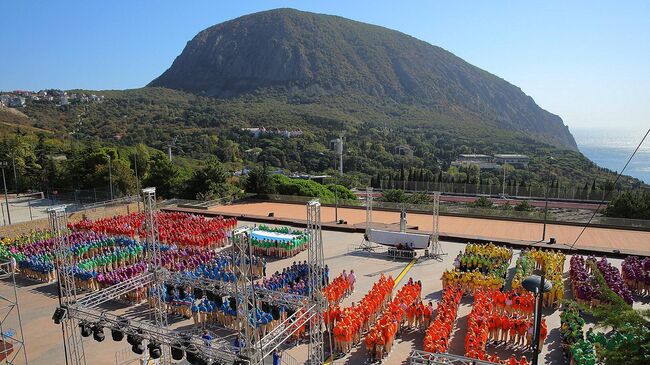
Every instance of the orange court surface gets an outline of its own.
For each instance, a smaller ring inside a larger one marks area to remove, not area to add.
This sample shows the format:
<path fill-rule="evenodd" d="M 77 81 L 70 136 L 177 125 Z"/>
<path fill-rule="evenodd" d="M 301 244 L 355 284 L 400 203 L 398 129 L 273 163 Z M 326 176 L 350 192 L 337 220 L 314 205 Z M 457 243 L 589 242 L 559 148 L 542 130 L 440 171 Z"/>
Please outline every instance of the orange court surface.
<path fill-rule="evenodd" d="M 440 236 L 457 236 L 478 239 L 505 241 L 534 242 L 542 240 L 543 223 L 447 216 L 440 216 Z M 576 248 L 599 250 L 610 252 L 616 249 L 626 253 L 650 255 L 650 232 L 608 228 L 588 227 L 577 242 Z M 273 211 L 275 219 L 289 221 L 306 221 L 306 209 L 304 205 L 278 202 L 252 202 L 212 207 L 208 211 L 215 213 L 253 218 L 267 217 Z M 584 227 L 555 224 L 547 224 L 546 238 L 554 237 L 560 245 L 572 245 Z M 347 225 L 361 227 L 365 225 L 366 213 L 364 209 L 338 208 L 338 218 L 347 221 Z M 430 232 L 432 228 L 432 216 L 428 214 L 408 213 L 407 220 L 409 226 L 417 226 L 419 230 Z M 373 210 L 373 223 L 390 224 L 398 224 L 400 212 Z M 335 207 L 322 206 L 321 217 L 323 223 L 335 223 Z"/>

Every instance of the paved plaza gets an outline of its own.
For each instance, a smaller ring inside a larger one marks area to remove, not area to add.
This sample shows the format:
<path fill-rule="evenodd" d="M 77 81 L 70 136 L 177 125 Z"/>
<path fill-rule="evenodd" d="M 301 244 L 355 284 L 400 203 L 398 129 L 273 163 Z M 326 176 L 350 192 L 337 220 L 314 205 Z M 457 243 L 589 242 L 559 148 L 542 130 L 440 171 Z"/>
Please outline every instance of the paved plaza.
<path fill-rule="evenodd" d="M 650 231 L 643 231 L 592 227 L 588 227 L 581 236 L 583 226 L 548 224 L 546 238 L 554 237 L 559 245 L 572 245 L 580 235 L 575 248 L 600 250 L 610 252 L 614 250 L 650 255 Z M 543 223 L 451 216 L 440 216 L 440 235 L 456 236 L 479 239 L 520 242 L 526 243 L 542 240 Z M 293 221 L 306 221 L 306 210 L 304 205 L 274 202 L 253 202 L 211 207 L 209 212 L 237 216 L 266 218 L 272 212 L 275 219 Z M 361 227 L 365 225 L 366 215 L 365 209 L 338 208 L 338 218 L 347 221 L 347 226 Z M 407 218 L 408 226 L 417 226 L 420 231 L 432 232 L 432 214 L 408 213 Z M 373 222 L 379 224 L 398 224 L 400 212 L 374 210 L 373 215 Z M 335 207 L 325 206 L 321 208 L 322 223 L 335 223 Z"/>
<path fill-rule="evenodd" d="M 61 343 L 61 328 L 53 323 L 51 318 L 57 303 L 55 285 L 39 283 L 19 278 L 18 292 L 29 363 L 37 365 L 64 364 L 63 347 Z M 391 260 L 378 253 L 359 252 L 352 249 L 362 241 L 362 234 L 328 231 L 323 231 L 323 241 L 326 263 L 330 268 L 332 277 L 337 276 L 341 271 L 354 269 L 358 276 L 358 280 L 355 292 L 340 304 L 348 307 L 353 301 L 358 302 L 382 273 L 397 278 L 405 269 L 409 262 Z M 421 280 L 423 285 L 422 296 L 425 301 L 433 301 L 435 306 L 441 295 L 441 275 L 444 270 L 451 268 L 454 257 L 464 249 L 464 244 L 443 242 L 444 251 L 448 253 L 441 262 L 433 260 L 418 261 L 405 273 L 396 287 L 400 287 L 411 277 L 416 280 Z M 88 364 L 125 364 L 137 358 L 125 341 L 113 342 L 107 333 L 107 339 L 100 344 L 89 338 L 85 340 L 85 350 Z M 559 311 L 546 310 L 544 314 L 549 328 L 549 334 L 543 350 L 542 357 L 546 363 L 562 363 L 559 333 Z M 411 349 L 422 349 L 424 332 L 420 330 L 411 330 L 402 334 L 384 364 L 405 364 Z M 461 303 L 449 351 L 454 354 L 463 354 L 467 320 L 473 300 L 467 296 Z M 333 362 L 337 364 L 361 364 L 366 360 L 365 346 L 358 346 L 348 355 Z M 267 275 L 288 266 L 294 261 L 308 259 L 306 250 L 294 258 L 272 261 L 268 264 Z M 287 349 L 286 353 L 299 360 L 305 360 L 307 353 L 307 344 L 301 344 Z M 134 308 L 113 304 L 110 309 L 143 317 L 144 305 Z M 173 328 L 191 328 L 191 320 L 173 321 Z M 0 295 L 8 296 L 12 287 L 3 281 L 0 285 Z M 519 253 L 515 251 L 510 267 L 510 279 L 513 273 L 514 263 Z M 648 307 L 648 304 L 635 303 L 635 308 Z M 568 298 L 570 297 L 568 278 L 565 283 Z M 565 277 L 568 277 L 568 256 L 565 266 Z M 496 349 L 505 357 L 507 349 Z M 620 267 L 620 260 L 610 260 L 615 265 Z M 240 225 L 252 225 L 241 220 Z M 516 351 L 520 355 L 525 353 Z"/>

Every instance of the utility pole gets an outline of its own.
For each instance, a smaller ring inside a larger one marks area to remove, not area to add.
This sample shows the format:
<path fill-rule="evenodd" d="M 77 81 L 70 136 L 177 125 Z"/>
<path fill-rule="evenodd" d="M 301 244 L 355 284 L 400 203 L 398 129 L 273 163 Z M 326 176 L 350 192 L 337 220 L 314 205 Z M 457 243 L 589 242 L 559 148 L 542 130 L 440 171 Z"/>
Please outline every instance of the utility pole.
<path fill-rule="evenodd" d="M 110 194 L 110 200 L 113 200 L 114 198 L 113 193 L 112 174 L 111 157 L 112 156 L 108 155 L 108 159 L 109 175 Z"/>
<path fill-rule="evenodd" d="M 545 188 L 545 203 L 544 216 L 543 231 L 542 242 L 546 241 L 545 240 L 546 234 L 547 219 L 548 207 L 548 192 L 549 186 L 548 182 L 544 184 Z M 551 157 L 549 157 L 548 177 L 550 181 L 551 173 L 551 166 L 552 164 L 555 160 L 555 158 Z"/>
<path fill-rule="evenodd" d="M 18 187 L 17 172 L 16 168 L 15 159 L 15 153 L 12 157 L 13 166 L 14 180 L 14 186 L 16 195 L 17 197 L 19 192 Z"/>
<path fill-rule="evenodd" d="M 505 194 L 505 189 L 506 181 L 505 183 L 506 175 L 506 168 L 507 164 L 504 160 L 504 163 L 502 167 L 503 171 L 503 177 L 502 196 L 506 195 Z"/>
<path fill-rule="evenodd" d="M 5 200 L 7 211 L 7 217 L 9 225 L 11 225 L 12 224 L 10 215 L 8 199 L 7 186 L 6 184 L 5 169 L 8 165 L 9 164 L 5 161 L 1 161 L 0 163 L 0 167 L 2 170 L 3 181 L 4 189 Z"/>
<path fill-rule="evenodd" d="M 140 195 L 140 188 L 138 171 L 137 160 L 137 155 L 134 155 L 134 163 L 136 179 L 136 192 L 137 190 L 139 197 Z M 140 203 L 138 198 L 137 202 L 138 212 L 140 212 Z"/>

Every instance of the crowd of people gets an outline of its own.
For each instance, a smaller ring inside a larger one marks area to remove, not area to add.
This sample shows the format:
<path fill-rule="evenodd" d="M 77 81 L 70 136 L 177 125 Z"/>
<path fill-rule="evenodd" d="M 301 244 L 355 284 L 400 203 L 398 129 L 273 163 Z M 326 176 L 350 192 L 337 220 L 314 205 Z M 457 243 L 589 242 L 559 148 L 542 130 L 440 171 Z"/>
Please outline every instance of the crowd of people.
<path fill-rule="evenodd" d="M 343 353 L 347 353 L 351 351 L 352 347 L 360 343 L 362 332 L 369 330 L 370 325 L 374 323 L 386 304 L 389 302 L 394 284 L 394 280 L 391 275 L 387 277 L 381 273 L 380 278 L 357 305 L 353 302 L 351 306 L 342 309 L 337 305 L 328 309 L 327 313 L 325 317 L 327 327 L 332 328 L 332 332 L 334 339 L 334 350 Z"/>
<path fill-rule="evenodd" d="M 602 274 L 608 287 L 624 300 L 627 304 L 631 306 L 633 302 L 633 294 L 624 281 L 620 273 L 619 269 L 613 266 L 608 261 L 604 256 L 599 261 L 592 257 L 588 259 L 595 262 L 597 268 Z"/>
<path fill-rule="evenodd" d="M 496 313 L 495 308 L 495 301 L 494 292 L 480 290 L 475 293 L 473 306 L 468 318 L 468 329 L 465 344 L 466 356 L 496 363 L 511 364 L 528 364 L 528 360 L 524 356 L 518 359 L 513 355 L 508 360 L 502 360 L 496 355 L 486 353 L 488 341 L 507 344 L 512 348 L 530 348 L 533 344 L 533 331 L 534 325 L 532 316 L 528 315 Z M 548 330 L 543 319 L 540 331 L 540 348 L 545 340 Z"/>
<path fill-rule="evenodd" d="M 622 276 L 629 289 L 638 295 L 643 295 L 645 296 L 650 295 L 650 258 L 648 257 L 642 259 L 636 256 L 627 256 L 622 264 Z"/>
<path fill-rule="evenodd" d="M 443 290 L 442 297 L 437 305 L 435 318 L 425 331 L 424 344 L 424 350 L 428 352 L 437 353 L 445 353 L 447 352 L 452 330 L 457 316 L 458 307 L 463 294 L 462 289 L 456 285 L 448 285 Z"/>
<path fill-rule="evenodd" d="M 344 270 L 342 274 L 332 280 L 323 290 L 323 294 L 325 298 L 327 298 L 329 305 L 332 306 L 339 304 L 343 298 L 347 296 L 352 293 L 353 286 L 354 282 L 351 283 L 351 280 L 356 280 L 356 277 L 352 278 L 349 277 Z"/>
<path fill-rule="evenodd" d="M 570 262 L 570 278 L 572 286 L 573 297 L 578 302 L 591 307 L 596 307 L 605 301 L 608 301 L 603 294 L 603 289 L 597 280 L 594 271 L 598 271 L 603 277 L 608 288 L 620 297 L 630 306 L 633 302 L 633 294 L 623 279 L 618 269 L 614 267 L 604 258 L 598 260 L 594 257 L 585 258 L 579 255 L 572 255 Z"/>
<path fill-rule="evenodd" d="M 560 316 L 561 324 L 560 330 L 562 341 L 562 347 L 565 357 L 569 359 L 570 364 L 575 365 L 596 365 L 596 356 L 593 345 L 586 340 L 584 334 L 584 328 L 585 322 L 580 313 L 579 307 L 574 303 L 570 301 L 564 309 Z"/>
<path fill-rule="evenodd" d="M 236 218 L 225 218 L 220 216 L 209 219 L 201 216 L 177 212 L 165 213 L 161 212 L 156 214 L 156 220 L 159 230 L 159 238 L 161 242 L 180 247 L 199 247 L 213 249 L 226 246 L 228 237 L 227 232 L 235 228 L 237 224 Z M 144 221 L 145 221 L 145 213 L 133 213 L 129 214 L 98 219 L 93 221 L 85 219 L 79 222 L 69 224 L 69 229 L 91 231 L 113 236 L 121 236 L 134 238 L 146 236 Z"/>
<path fill-rule="evenodd" d="M 599 305 L 602 297 L 601 289 L 596 280 L 595 276 L 590 271 L 587 266 L 587 263 L 584 257 L 579 255 L 573 255 L 570 260 L 570 279 L 573 298 L 580 303 L 590 307 Z"/>
<path fill-rule="evenodd" d="M 260 225 L 251 233 L 251 243 L 253 246 L 255 254 L 265 256 L 272 257 L 285 258 L 292 257 L 305 250 L 309 241 L 309 236 L 305 231 L 293 230 L 287 227 L 271 227 L 264 225 Z M 283 237 L 273 237 L 272 235 L 264 236 L 264 232 L 283 234 Z M 257 234 L 256 231 L 257 231 L 263 234 Z"/>
<path fill-rule="evenodd" d="M 396 337 L 401 331 L 406 320 L 409 327 L 418 327 L 425 312 L 425 307 L 421 300 L 421 283 L 409 279 L 408 283 L 398 290 L 393 299 L 384 309 L 380 317 L 370 329 L 366 335 L 365 342 L 368 353 L 371 360 L 381 360 L 386 354 L 390 353 Z"/>
<path fill-rule="evenodd" d="M 497 290 L 503 288 L 506 276 L 508 266 L 512 257 L 512 250 L 492 244 L 474 244 L 468 243 L 464 252 L 459 252 L 453 263 L 454 269 L 444 271 L 442 277 L 443 289 L 449 285 L 458 286 L 466 295 L 473 295 L 475 290 L 488 288 Z"/>
<path fill-rule="evenodd" d="M 565 255 L 559 251 L 545 250 L 533 248 L 523 250 L 517 260 L 515 268 L 515 275 L 512 281 L 512 290 L 519 292 L 525 292 L 522 283 L 523 279 L 533 273 L 535 269 L 544 270 L 545 274 L 545 279 L 551 282 L 552 286 L 550 292 L 544 293 L 542 302 L 545 307 L 552 307 L 556 308 L 560 306 L 564 298 L 564 290 L 565 290 L 563 278 Z"/>

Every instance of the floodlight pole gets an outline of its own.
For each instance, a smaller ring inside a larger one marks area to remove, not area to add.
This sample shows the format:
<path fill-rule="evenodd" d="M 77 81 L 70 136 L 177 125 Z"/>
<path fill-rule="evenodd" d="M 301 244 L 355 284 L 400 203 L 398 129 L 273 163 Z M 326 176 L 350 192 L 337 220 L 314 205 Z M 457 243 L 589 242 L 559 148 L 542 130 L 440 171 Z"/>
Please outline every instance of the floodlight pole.
<path fill-rule="evenodd" d="M 543 233 L 542 240 L 540 241 L 544 242 L 545 241 L 546 233 L 547 220 L 548 206 L 548 183 L 544 183 L 545 189 L 545 205 L 544 214 Z M 548 174 L 550 179 L 551 169 L 551 165 L 555 160 L 555 158 L 551 157 L 549 157 L 549 161 Z"/>
<path fill-rule="evenodd" d="M 537 293 L 536 294 L 535 321 L 534 329 L 533 348 L 533 352 L 532 365 L 538 365 L 538 357 L 540 350 L 539 342 L 540 342 L 541 323 L 542 315 L 542 308 L 544 291 L 545 277 L 545 270 L 543 267 L 540 277 L 540 285 Z"/>
<path fill-rule="evenodd" d="M 8 165 L 6 161 L 2 161 L 1 163 L 0 161 L 0 167 L 2 170 L 3 181 L 5 201 L 7 210 L 7 216 L 9 225 L 11 225 L 12 224 L 10 214 L 9 208 L 8 197 L 6 182 L 5 173 L 5 169 Z"/>

